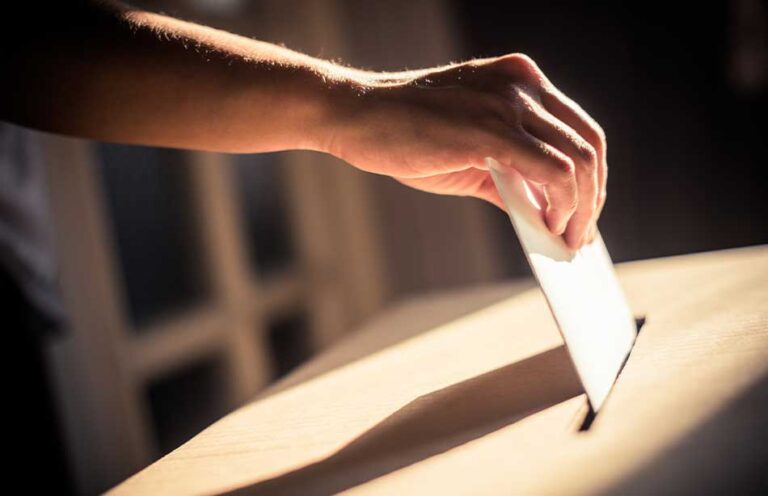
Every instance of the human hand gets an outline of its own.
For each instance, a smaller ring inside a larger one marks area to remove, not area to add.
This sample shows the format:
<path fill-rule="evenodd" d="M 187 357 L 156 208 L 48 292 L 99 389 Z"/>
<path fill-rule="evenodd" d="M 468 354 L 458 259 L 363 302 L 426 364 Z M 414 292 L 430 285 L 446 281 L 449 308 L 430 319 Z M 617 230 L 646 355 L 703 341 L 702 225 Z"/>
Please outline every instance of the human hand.
<path fill-rule="evenodd" d="M 531 59 L 520 53 L 500 57 L 476 60 L 447 67 L 419 71 L 408 77 L 369 79 L 355 89 L 355 95 L 339 107 L 339 115 L 324 141 L 324 150 L 363 170 L 390 176 L 411 187 L 430 192 L 478 197 L 504 208 L 485 164 L 485 157 L 494 157 L 502 166 L 513 168 L 541 193 L 546 203 L 545 220 L 552 233 L 563 235 L 567 244 L 574 249 L 593 239 L 596 233 L 596 223 L 605 201 L 607 168 L 605 158 L 606 148 L 604 132 L 585 111 L 555 88 Z"/>

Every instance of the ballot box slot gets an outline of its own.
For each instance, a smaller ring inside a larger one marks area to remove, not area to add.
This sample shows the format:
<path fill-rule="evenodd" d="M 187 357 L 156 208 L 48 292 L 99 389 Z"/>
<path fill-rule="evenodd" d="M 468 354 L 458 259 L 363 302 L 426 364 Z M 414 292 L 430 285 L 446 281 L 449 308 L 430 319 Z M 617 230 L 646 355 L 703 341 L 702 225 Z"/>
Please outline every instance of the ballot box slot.
<path fill-rule="evenodd" d="M 587 398 L 582 420 L 578 424 L 578 432 L 585 432 L 590 430 L 597 416 L 597 414 Z M 638 336 L 646 321 L 646 317 L 644 316 L 634 318 L 637 330 Z M 630 358 L 635 347 L 632 348 L 622 364 L 617 375 L 616 382 L 620 379 L 621 374 Z M 606 400 L 607 402 L 610 398 L 610 392 Z"/>

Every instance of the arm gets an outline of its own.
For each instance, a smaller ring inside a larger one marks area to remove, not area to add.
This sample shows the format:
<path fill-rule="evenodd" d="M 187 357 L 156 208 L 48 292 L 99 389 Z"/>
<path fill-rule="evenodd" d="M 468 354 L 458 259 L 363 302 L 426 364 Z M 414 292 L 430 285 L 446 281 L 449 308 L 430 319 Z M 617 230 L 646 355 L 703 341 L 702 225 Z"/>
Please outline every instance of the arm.
<path fill-rule="evenodd" d="M 602 131 L 580 108 L 557 91 L 528 57 L 513 55 L 402 73 L 374 73 L 348 68 L 273 45 L 113 3 L 83 0 L 40 18 L 34 14 L 26 32 L 3 56 L 4 89 L 0 102 L 0 118 L 44 130 L 108 141 L 226 152 L 259 152 L 304 148 L 331 153 L 366 171 L 389 175 L 410 186 L 437 193 L 475 196 L 502 206 L 482 159 L 490 155 L 539 186 L 548 203 L 546 219 L 553 232 L 562 233 L 574 248 L 590 237 L 604 198 L 605 148 Z"/>
<path fill-rule="evenodd" d="M 94 1 L 68 2 L 30 23 L 28 18 L 21 23 L 31 26 L 15 44 L 18 49 L 4 56 L 4 90 L 0 118 L 49 131 L 108 141 L 230 152 L 256 152 L 296 148 L 316 149 L 318 132 L 326 123 L 333 91 L 340 91 L 341 75 L 328 70 L 332 64 L 277 46 L 117 4 Z"/>

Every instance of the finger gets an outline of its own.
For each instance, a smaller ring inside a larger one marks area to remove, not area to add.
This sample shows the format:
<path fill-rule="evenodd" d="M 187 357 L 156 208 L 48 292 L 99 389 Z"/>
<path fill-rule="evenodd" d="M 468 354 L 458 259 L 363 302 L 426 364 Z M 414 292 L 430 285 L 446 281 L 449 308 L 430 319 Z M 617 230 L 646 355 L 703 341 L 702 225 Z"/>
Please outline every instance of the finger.
<path fill-rule="evenodd" d="M 570 157 L 574 161 L 578 192 L 578 204 L 576 210 L 570 219 L 565 232 L 565 240 L 569 247 L 576 249 L 582 245 L 593 221 L 597 203 L 598 186 L 597 173 L 597 157 L 595 149 L 571 128 L 563 123 L 533 102 L 530 103 L 522 117 L 523 125 L 531 134 L 555 147 Z"/>
<path fill-rule="evenodd" d="M 533 136 L 520 127 L 510 133 L 508 127 L 504 137 L 487 152 L 487 156 L 492 157 L 504 166 L 513 168 L 529 181 L 542 187 L 547 201 L 545 220 L 550 231 L 558 235 L 563 234 L 570 218 L 575 210 L 578 200 L 577 185 L 575 175 L 575 166 L 572 159 L 553 146 Z"/>
<path fill-rule="evenodd" d="M 595 220 L 599 218 L 606 201 L 608 168 L 607 163 L 607 144 L 604 131 L 580 106 L 558 90 L 548 85 L 540 94 L 541 102 L 549 112 L 577 132 L 593 146 L 598 156 L 598 199 Z"/>
<path fill-rule="evenodd" d="M 589 230 L 586 241 L 587 244 L 591 244 L 595 239 L 597 236 L 598 230 L 597 232 L 597 227 L 596 223 L 592 223 Z"/>

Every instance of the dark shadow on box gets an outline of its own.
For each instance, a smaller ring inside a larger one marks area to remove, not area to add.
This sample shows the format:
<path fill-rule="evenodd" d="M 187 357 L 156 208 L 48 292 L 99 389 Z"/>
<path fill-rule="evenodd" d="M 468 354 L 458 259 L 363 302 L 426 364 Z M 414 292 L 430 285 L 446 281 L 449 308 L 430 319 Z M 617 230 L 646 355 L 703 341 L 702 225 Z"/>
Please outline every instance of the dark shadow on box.
<path fill-rule="evenodd" d="M 328 458 L 268 480 L 261 481 L 228 493 L 232 495 L 261 494 L 300 495 L 318 495 L 333 494 L 359 485 L 459 446 L 510 425 L 535 413 L 582 393 L 582 388 L 565 347 L 561 346 L 419 397 L 386 418 Z"/>
<path fill-rule="evenodd" d="M 768 430 L 765 425 L 768 414 L 768 373 L 722 407 L 708 419 L 668 449 L 655 457 L 631 475 L 615 484 L 604 494 L 621 495 L 671 494 L 678 495 L 714 495 L 737 494 L 749 495 L 768 494 Z"/>

